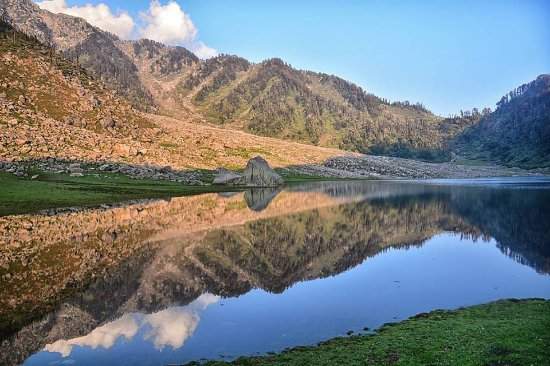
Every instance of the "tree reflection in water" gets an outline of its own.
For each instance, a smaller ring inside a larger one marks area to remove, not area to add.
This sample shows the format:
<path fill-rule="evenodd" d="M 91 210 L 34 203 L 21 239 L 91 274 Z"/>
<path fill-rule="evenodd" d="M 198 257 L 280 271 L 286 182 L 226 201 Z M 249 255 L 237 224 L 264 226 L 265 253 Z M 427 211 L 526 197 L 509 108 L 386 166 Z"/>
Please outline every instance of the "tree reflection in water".
<path fill-rule="evenodd" d="M 132 338 L 138 331 L 148 332 L 150 340 L 158 347 L 180 347 L 194 330 L 199 317 L 198 310 L 220 296 L 237 296 L 257 287 L 278 294 L 297 282 L 331 276 L 345 271 L 390 248 L 404 248 L 421 245 L 435 235 L 444 232 L 453 232 L 473 240 L 495 240 L 503 253 L 541 273 L 550 274 L 550 191 L 546 185 L 469 186 L 424 184 L 405 182 L 344 182 L 311 184 L 278 190 L 257 190 L 231 195 L 206 195 L 140 203 L 134 205 L 50 216 L 42 215 L 11 216 L 0 218 L 0 229 L 5 233 L 0 266 L 2 363 L 17 364 L 42 347 L 66 355 L 74 345 L 109 346 L 118 337 Z M 174 332 L 169 326 L 175 319 L 189 325 Z"/>

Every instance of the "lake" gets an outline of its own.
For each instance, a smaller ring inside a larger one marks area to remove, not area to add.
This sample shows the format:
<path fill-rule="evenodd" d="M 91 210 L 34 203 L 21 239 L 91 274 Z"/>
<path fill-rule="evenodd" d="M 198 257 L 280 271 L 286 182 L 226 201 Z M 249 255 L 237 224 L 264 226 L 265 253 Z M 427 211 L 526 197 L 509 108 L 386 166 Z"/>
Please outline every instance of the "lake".
<path fill-rule="evenodd" d="M 508 178 L 471 180 L 322 182 L 293 185 L 279 189 L 258 189 L 237 193 L 207 194 L 163 200 L 152 200 L 95 209 L 0 217 L 1 246 L 0 269 L 0 363 L 8 365 L 156 365 L 179 364 L 202 359 L 225 359 L 280 351 L 289 347 L 312 344 L 345 334 L 370 332 L 385 323 L 399 321 L 416 314 L 437 309 L 452 309 L 507 298 L 550 298 L 550 180 L 541 178 Z"/>

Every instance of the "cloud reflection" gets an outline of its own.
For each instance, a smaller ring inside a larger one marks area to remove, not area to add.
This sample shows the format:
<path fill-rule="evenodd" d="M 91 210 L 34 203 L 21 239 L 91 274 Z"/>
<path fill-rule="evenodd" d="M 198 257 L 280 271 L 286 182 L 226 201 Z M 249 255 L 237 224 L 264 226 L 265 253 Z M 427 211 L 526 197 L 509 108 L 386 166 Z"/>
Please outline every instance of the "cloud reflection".
<path fill-rule="evenodd" d="M 120 337 L 130 341 L 139 333 L 143 334 L 143 339 L 151 342 L 157 350 L 162 350 L 166 345 L 178 350 L 194 332 L 200 320 L 199 313 L 209 306 L 219 300 L 219 296 L 206 293 L 202 295 L 187 306 L 171 308 L 151 314 L 144 314 L 136 313 L 126 314 L 120 318 L 95 329 L 89 335 L 68 340 L 60 340 L 45 346 L 44 351 L 61 354 L 62 357 L 69 357 L 74 346 L 89 347 L 93 349 L 101 348 L 110 349 Z"/>

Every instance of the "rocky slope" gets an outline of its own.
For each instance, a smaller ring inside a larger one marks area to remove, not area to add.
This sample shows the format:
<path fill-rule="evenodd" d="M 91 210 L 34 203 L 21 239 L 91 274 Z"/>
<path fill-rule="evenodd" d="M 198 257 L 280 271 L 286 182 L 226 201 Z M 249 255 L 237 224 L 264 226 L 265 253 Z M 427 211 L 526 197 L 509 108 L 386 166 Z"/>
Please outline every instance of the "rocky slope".
<path fill-rule="evenodd" d="M 117 47 L 118 38 L 114 35 L 92 26 L 83 19 L 61 14 L 55 14 L 41 9 L 30 0 L 0 0 L 0 18 L 21 31 L 36 38 L 45 45 L 50 45 L 63 54 L 67 59 L 77 61 L 85 68 L 101 79 L 110 87 L 126 97 L 136 106 L 144 106 L 149 107 L 153 105 L 152 98 L 149 92 L 142 84 L 137 73 L 137 69 L 133 61 Z"/>
<path fill-rule="evenodd" d="M 154 115 L 145 114 L 136 110 L 124 99 L 119 97 L 100 80 L 89 75 L 87 71 L 22 33 L 14 31 L 9 25 L 0 22 L 0 161 L 9 162 L 25 160 L 46 162 L 52 158 L 76 163 L 95 162 L 105 162 L 138 166 L 171 167 L 178 170 L 216 167 L 242 168 L 252 156 L 261 154 L 276 166 L 310 163 L 319 163 L 332 156 L 346 154 L 342 151 L 255 136 L 238 131 L 225 130 Z"/>

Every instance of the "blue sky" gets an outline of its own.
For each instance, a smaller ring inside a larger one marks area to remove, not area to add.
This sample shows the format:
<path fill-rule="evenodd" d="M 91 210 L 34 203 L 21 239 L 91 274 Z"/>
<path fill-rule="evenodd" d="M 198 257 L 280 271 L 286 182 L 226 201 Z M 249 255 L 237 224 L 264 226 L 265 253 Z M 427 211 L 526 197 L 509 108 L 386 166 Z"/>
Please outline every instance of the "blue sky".
<path fill-rule="evenodd" d="M 544 73 L 550 73 L 550 0 L 451 1 L 329 1 L 272 1 L 176 0 L 181 8 L 191 19 L 197 32 L 195 39 L 221 53 L 236 54 L 256 62 L 271 57 L 280 57 L 295 67 L 334 74 L 356 83 L 369 92 L 394 100 L 419 101 L 438 114 L 445 115 L 474 107 L 494 106 L 495 102 L 509 90 Z M 117 1 L 111 0 L 66 0 L 67 6 L 106 3 L 115 14 L 124 10 L 138 22 L 144 17 L 139 14 L 150 8 L 150 0 Z M 162 0 L 159 5 L 166 5 L 169 0 Z"/>

